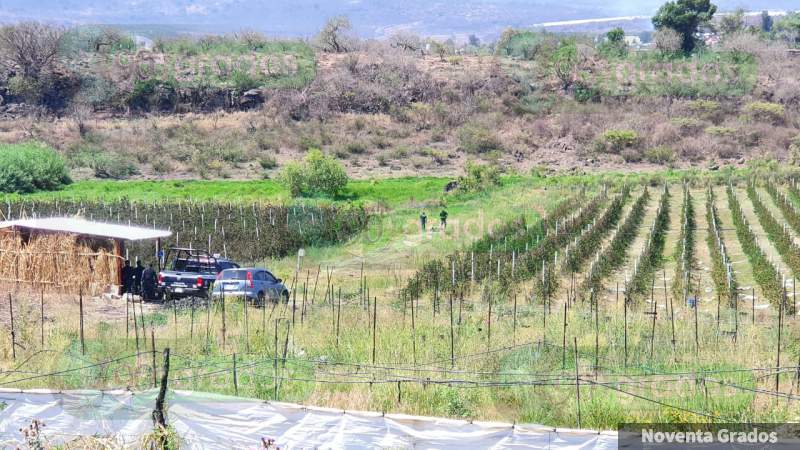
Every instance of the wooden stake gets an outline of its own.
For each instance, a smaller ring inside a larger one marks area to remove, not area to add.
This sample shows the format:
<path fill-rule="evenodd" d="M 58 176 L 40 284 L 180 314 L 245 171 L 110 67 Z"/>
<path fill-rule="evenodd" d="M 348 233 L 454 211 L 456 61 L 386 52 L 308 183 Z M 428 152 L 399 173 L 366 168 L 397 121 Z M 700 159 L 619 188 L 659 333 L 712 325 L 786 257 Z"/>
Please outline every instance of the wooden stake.
<path fill-rule="evenodd" d="M 577 348 L 577 337 L 574 337 L 574 346 L 575 368 L 576 394 L 577 402 L 577 423 L 578 429 L 582 428 L 581 416 L 580 399 L 580 389 L 579 366 L 579 362 Z"/>
<path fill-rule="evenodd" d="M 82 289 L 79 289 L 79 312 L 80 316 L 79 319 L 80 327 L 80 331 L 81 349 L 82 355 L 85 355 L 85 347 L 84 324 L 84 319 L 83 304 Z M 12 324 L 13 326 L 13 319 Z"/>
<path fill-rule="evenodd" d="M 566 366 L 566 346 L 567 338 L 566 340 L 567 320 L 567 305 L 565 302 L 564 307 L 563 323 L 562 340 L 562 371 Z"/>
<path fill-rule="evenodd" d="M 516 339 L 517 317 L 517 293 L 515 289 L 513 300 L 513 313 L 512 336 L 512 345 L 515 346 L 516 344 Z M 451 310 L 452 308 L 452 298 L 451 300 Z M 451 314 L 452 316 L 452 311 Z M 452 323 L 452 318 L 451 321 Z"/>
<path fill-rule="evenodd" d="M 45 320 L 44 309 L 44 300 L 43 289 L 40 294 L 40 315 L 41 319 L 40 326 L 40 340 L 41 348 L 43 349 L 45 344 L 44 343 L 44 324 Z M 126 322 L 126 333 L 127 331 L 127 320 Z M 126 337 L 126 345 L 127 343 L 127 335 Z M 126 315 L 127 313 L 127 307 L 126 309 Z"/>
<path fill-rule="evenodd" d="M 12 301 L 12 297 L 10 293 L 8 295 L 8 299 L 10 318 L 10 329 L 12 352 L 12 359 L 16 359 L 16 336 L 14 324 L 13 306 Z"/>
<path fill-rule="evenodd" d="M 455 364 L 454 349 L 454 326 L 453 303 L 453 298 L 454 292 L 451 292 L 449 299 L 450 325 L 450 342 L 451 364 L 451 368 L 454 368 Z"/>
<path fill-rule="evenodd" d="M 224 291 L 223 289 L 221 297 L 221 313 L 222 325 L 221 329 L 222 335 L 222 345 L 224 349 L 226 346 L 226 305 Z"/>
<path fill-rule="evenodd" d="M 373 337 L 372 354 L 372 364 L 375 365 L 376 361 L 376 347 L 377 325 L 377 297 L 374 297 L 373 302 L 373 312 L 372 323 L 373 333 L 372 339 Z"/>
<path fill-rule="evenodd" d="M 413 362 L 416 367 L 417 362 L 416 355 L 416 337 L 415 314 L 415 302 L 413 298 L 411 298 L 411 312 L 412 334 L 412 352 Z"/>
<path fill-rule="evenodd" d="M 235 396 L 239 396 L 238 389 L 237 367 L 237 361 L 236 354 L 235 351 L 232 355 L 233 371 L 233 378 L 234 392 Z"/>
<path fill-rule="evenodd" d="M 157 375 L 156 356 L 155 347 L 154 334 L 154 330 L 155 329 L 151 328 L 151 342 L 152 364 L 152 369 L 153 387 L 155 388 L 157 385 Z"/>
<path fill-rule="evenodd" d="M 626 288 L 626 295 L 624 301 L 624 365 L 627 369 L 628 351 L 628 337 L 627 314 L 628 310 L 627 291 L 627 285 Z"/>
<path fill-rule="evenodd" d="M 779 306 L 778 326 L 777 349 L 776 367 L 775 384 L 775 392 L 779 392 L 780 375 L 781 355 L 781 348 L 783 313 L 783 309 L 785 300 L 785 296 L 783 301 Z M 784 288 L 784 294 L 785 292 L 785 286 Z"/>

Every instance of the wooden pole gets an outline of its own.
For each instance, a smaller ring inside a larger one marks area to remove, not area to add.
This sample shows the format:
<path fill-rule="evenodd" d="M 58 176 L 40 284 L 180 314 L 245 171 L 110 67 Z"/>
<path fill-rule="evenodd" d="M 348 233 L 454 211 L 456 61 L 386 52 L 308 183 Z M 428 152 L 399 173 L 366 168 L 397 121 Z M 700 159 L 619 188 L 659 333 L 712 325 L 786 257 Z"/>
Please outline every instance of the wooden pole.
<path fill-rule="evenodd" d="M 513 300 L 513 313 L 512 336 L 512 345 L 516 346 L 516 339 L 517 317 L 517 293 L 515 289 Z M 452 310 L 452 304 L 451 305 Z"/>
<path fill-rule="evenodd" d="M 415 366 L 417 362 L 416 355 L 416 337 L 415 314 L 415 302 L 413 296 L 411 299 L 411 312 L 412 334 L 412 352 L 413 362 Z"/>
<path fill-rule="evenodd" d="M 492 297 L 493 297 L 490 292 L 488 302 L 488 316 L 487 339 L 487 350 L 491 350 L 491 330 L 492 308 Z"/>
<path fill-rule="evenodd" d="M 156 356 L 155 347 L 154 334 L 154 330 L 151 326 L 151 343 L 152 365 L 152 369 L 153 387 L 155 388 L 157 385 L 157 375 Z"/>
<path fill-rule="evenodd" d="M 781 355 L 782 324 L 783 320 L 783 311 L 785 298 L 784 296 L 784 301 L 779 305 L 778 326 L 777 349 L 776 367 L 775 386 L 775 392 L 779 392 L 780 375 Z M 785 292 L 785 286 L 784 288 L 784 294 Z"/>
<path fill-rule="evenodd" d="M 274 400 L 278 400 L 278 378 L 277 374 L 278 368 L 278 325 L 279 319 L 275 318 L 274 335 L 274 350 L 273 367 L 274 389 Z"/>
<path fill-rule="evenodd" d="M 599 370 L 599 303 L 597 299 L 596 295 L 594 291 L 592 291 L 593 302 L 595 311 L 595 366 L 594 364 L 595 379 L 597 379 Z"/>
<path fill-rule="evenodd" d="M 373 315 L 372 326 L 373 330 L 372 343 L 372 364 L 375 365 L 376 361 L 376 347 L 377 325 L 377 297 L 374 297 L 373 302 Z"/>
<path fill-rule="evenodd" d="M 128 297 L 133 313 L 133 319 L 134 323 L 133 326 L 135 333 L 135 338 L 136 350 L 137 356 L 140 352 L 139 331 L 135 304 L 132 298 L 128 293 Z"/>
<path fill-rule="evenodd" d="M 170 365 L 170 349 L 166 347 L 163 353 L 164 360 L 160 388 L 158 393 L 154 410 L 152 414 L 154 425 L 163 429 L 167 428 L 166 415 L 164 409 Z M 166 448 L 166 442 L 162 442 L 162 448 Z"/>
<path fill-rule="evenodd" d="M 575 368 L 576 394 L 577 402 L 577 423 L 578 429 L 582 428 L 581 416 L 580 399 L 580 389 L 579 366 L 579 362 L 577 348 L 577 337 L 574 337 L 574 346 Z"/>
<path fill-rule="evenodd" d="M 564 307 L 563 323 L 562 340 L 562 369 L 565 369 L 566 365 L 566 346 L 567 338 L 566 340 L 567 320 L 567 305 L 565 302 Z"/>
<path fill-rule="evenodd" d="M 42 290 L 40 294 L 40 315 L 41 319 L 40 324 L 40 340 L 41 348 L 44 348 L 44 324 L 45 320 L 44 309 L 44 295 Z M 126 334 L 127 332 L 127 317 L 126 319 Z M 127 335 L 126 337 L 126 345 L 127 343 Z M 126 316 L 127 314 L 127 307 L 126 309 Z"/>
<path fill-rule="evenodd" d="M 16 336 L 14 324 L 13 306 L 12 301 L 12 297 L 10 293 L 8 295 L 8 299 L 10 318 L 10 331 L 11 337 L 12 355 L 12 359 L 16 359 Z"/>
<path fill-rule="evenodd" d="M 340 338 L 340 332 L 339 334 L 340 329 L 341 307 L 341 285 L 338 289 L 338 297 L 337 301 L 338 305 L 337 307 L 336 322 L 336 345 L 337 349 L 339 348 Z"/>
<path fill-rule="evenodd" d="M 232 355 L 233 371 L 233 378 L 234 392 L 235 396 L 239 396 L 238 389 L 237 367 L 237 361 L 236 354 L 235 351 Z"/>
<path fill-rule="evenodd" d="M 450 326 L 450 342 L 451 364 L 451 368 L 454 368 L 455 364 L 454 349 L 454 326 L 453 303 L 453 297 L 454 293 L 452 290 L 449 298 Z"/>
<path fill-rule="evenodd" d="M 628 336 L 627 315 L 628 309 L 627 292 L 626 288 L 626 295 L 624 301 L 624 366 L 627 367 L 628 353 Z"/>
<path fill-rule="evenodd" d="M 222 345 L 224 349 L 226 346 L 226 304 L 225 299 L 224 290 L 222 290 L 221 301 L 221 316 L 222 324 L 221 328 L 222 336 Z"/>
<path fill-rule="evenodd" d="M 83 300 L 82 293 L 82 289 L 79 289 L 79 315 L 80 331 L 81 349 L 82 355 L 85 355 L 85 346 L 84 323 Z M 13 319 L 12 322 L 13 324 Z"/>
<path fill-rule="evenodd" d="M 698 317 L 699 303 L 699 299 L 695 294 L 694 309 L 694 316 L 695 340 L 696 354 L 699 355 L 699 324 Z"/>

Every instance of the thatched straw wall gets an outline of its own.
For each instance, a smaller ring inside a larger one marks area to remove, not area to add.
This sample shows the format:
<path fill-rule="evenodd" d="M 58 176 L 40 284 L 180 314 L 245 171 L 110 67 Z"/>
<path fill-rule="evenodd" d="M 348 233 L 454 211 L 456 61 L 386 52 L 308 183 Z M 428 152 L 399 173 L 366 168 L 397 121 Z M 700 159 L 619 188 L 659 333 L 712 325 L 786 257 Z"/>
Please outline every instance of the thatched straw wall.
<path fill-rule="evenodd" d="M 32 235 L 26 242 L 19 233 L 0 233 L 0 283 L 18 283 L 22 286 L 34 287 L 40 289 L 74 293 L 82 292 L 90 295 L 99 293 L 107 287 L 118 282 L 118 271 L 117 258 L 111 250 L 102 249 L 94 250 L 84 241 L 79 240 L 76 236 L 53 234 Z"/>

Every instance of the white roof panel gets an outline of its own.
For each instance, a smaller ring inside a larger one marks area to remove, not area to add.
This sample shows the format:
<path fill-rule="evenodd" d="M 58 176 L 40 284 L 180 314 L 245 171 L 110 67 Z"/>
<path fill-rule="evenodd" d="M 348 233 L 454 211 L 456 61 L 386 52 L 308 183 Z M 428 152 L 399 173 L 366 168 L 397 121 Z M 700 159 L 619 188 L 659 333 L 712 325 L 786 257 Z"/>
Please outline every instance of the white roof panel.
<path fill-rule="evenodd" d="M 0 229 L 9 228 L 21 228 L 44 231 L 86 235 L 134 241 L 164 238 L 172 235 L 171 231 L 98 222 L 88 221 L 82 218 L 64 217 L 25 219 L 0 222 Z"/>

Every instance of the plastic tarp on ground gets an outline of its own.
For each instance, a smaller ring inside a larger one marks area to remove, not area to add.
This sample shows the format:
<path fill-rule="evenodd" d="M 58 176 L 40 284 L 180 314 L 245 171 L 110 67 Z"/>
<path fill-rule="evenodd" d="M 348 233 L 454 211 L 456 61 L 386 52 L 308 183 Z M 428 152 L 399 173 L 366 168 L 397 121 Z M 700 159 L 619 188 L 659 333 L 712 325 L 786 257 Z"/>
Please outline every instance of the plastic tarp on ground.
<path fill-rule="evenodd" d="M 503 423 L 479 422 L 390 414 L 346 411 L 177 390 L 168 392 L 168 420 L 183 440 L 183 448 L 198 449 L 261 449 L 261 438 L 272 438 L 281 449 L 304 448 L 336 449 L 413 448 L 457 449 L 475 448 L 510 449 L 617 449 L 617 433 L 579 430 L 555 429 L 538 425 L 515 425 Z M 135 449 L 141 437 L 152 430 L 151 412 L 155 401 L 156 390 L 140 392 L 120 391 L 82 391 L 0 390 L 0 448 L 14 448 L 24 443 L 20 430 L 36 419 L 43 421 L 46 440 L 52 444 L 66 443 L 81 436 L 113 437 L 120 446 Z"/>

